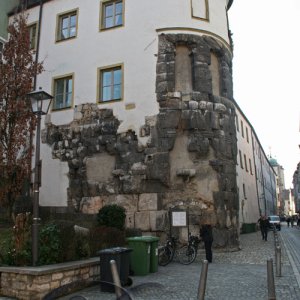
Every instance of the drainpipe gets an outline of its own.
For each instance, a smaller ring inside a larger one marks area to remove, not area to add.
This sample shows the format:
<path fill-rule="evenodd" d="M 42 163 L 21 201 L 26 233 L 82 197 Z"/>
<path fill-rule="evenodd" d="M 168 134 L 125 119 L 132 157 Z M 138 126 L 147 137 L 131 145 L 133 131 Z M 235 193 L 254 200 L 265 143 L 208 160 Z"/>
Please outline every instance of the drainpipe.
<path fill-rule="evenodd" d="M 36 51 L 36 55 L 35 60 L 36 64 L 38 63 L 39 55 L 40 38 L 41 26 L 42 20 L 43 4 L 43 0 L 40 0 L 40 7 L 39 14 L 38 29 L 37 42 Z M 33 88 L 34 92 L 36 90 L 37 76 L 37 74 L 35 74 Z"/>

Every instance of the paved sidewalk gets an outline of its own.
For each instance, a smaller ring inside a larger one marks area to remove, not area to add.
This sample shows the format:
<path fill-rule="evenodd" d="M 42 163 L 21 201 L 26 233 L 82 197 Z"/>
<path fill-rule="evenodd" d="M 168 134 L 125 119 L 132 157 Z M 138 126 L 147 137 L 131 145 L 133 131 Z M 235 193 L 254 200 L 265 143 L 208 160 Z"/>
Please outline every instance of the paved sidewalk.
<path fill-rule="evenodd" d="M 267 243 L 261 240 L 260 232 L 241 235 L 241 244 L 242 250 L 235 252 L 222 252 L 214 251 L 213 263 L 208 265 L 208 273 L 205 300 L 216 300 L 220 299 L 225 300 L 255 300 L 268 298 L 267 289 L 267 260 L 271 258 L 275 259 L 275 251 L 273 233 L 270 231 Z M 143 276 L 133 276 L 133 285 L 128 289 L 134 297 L 135 300 L 162 300 L 166 299 L 177 300 L 193 300 L 197 299 L 197 293 L 202 264 L 201 262 L 204 257 L 204 253 L 202 249 L 198 254 L 197 261 L 192 264 L 187 266 L 174 262 L 165 267 L 159 267 L 158 272 Z M 282 277 L 275 277 L 276 293 L 277 299 L 292 300 L 299 300 L 300 289 L 296 280 L 283 244 L 282 245 Z M 72 295 L 81 295 L 90 300 L 112 300 L 116 298 L 114 294 L 101 292 L 99 286 L 94 286 Z M 71 295 L 59 299 L 63 300 L 70 299 Z"/>

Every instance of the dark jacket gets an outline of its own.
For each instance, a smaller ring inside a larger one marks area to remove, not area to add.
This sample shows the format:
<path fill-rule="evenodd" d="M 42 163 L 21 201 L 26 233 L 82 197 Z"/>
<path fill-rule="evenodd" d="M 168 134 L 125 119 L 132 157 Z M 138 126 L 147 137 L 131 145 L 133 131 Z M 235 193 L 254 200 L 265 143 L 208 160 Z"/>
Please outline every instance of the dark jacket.
<path fill-rule="evenodd" d="M 259 224 L 261 229 L 267 229 L 270 225 L 269 219 L 267 218 L 260 218 L 258 221 Z"/>
<path fill-rule="evenodd" d="M 212 226 L 210 225 L 202 225 L 202 226 L 200 230 L 200 235 L 202 238 L 204 242 L 211 242 L 213 241 Z"/>

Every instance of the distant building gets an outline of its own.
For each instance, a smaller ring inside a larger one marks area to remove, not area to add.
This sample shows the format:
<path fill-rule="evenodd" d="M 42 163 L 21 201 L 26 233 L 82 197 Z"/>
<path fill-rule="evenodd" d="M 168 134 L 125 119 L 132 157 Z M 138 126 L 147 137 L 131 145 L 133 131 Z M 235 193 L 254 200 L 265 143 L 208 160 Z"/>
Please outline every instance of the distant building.
<path fill-rule="evenodd" d="M 242 230 L 245 230 L 249 224 L 256 224 L 259 217 L 260 212 L 257 189 L 255 160 L 253 153 L 253 148 L 252 129 L 251 125 L 239 107 L 236 104 L 236 119 L 237 141 L 237 182 L 239 193 L 239 205 L 240 209 L 239 214 L 239 220 Z"/>
<path fill-rule="evenodd" d="M 256 222 L 260 214 L 267 215 L 271 215 L 277 213 L 277 197 L 276 190 L 277 186 L 276 179 L 276 173 L 269 161 L 261 145 L 253 127 L 247 118 L 236 103 L 236 118 L 237 140 L 238 153 L 237 156 L 237 182 L 239 190 L 240 210 L 240 224 L 248 223 L 252 224 Z"/>
<path fill-rule="evenodd" d="M 285 185 L 284 168 L 280 165 L 279 164 L 275 158 L 270 157 L 269 160 L 270 163 L 276 173 L 276 177 L 277 185 L 276 183 L 277 191 L 277 214 L 279 215 L 283 215 L 284 213 L 284 207 L 285 203 L 283 199 L 283 192 L 285 189 Z"/>
<path fill-rule="evenodd" d="M 291 206 L 291 190 L 287 189 L 284 189 L 282 193 L 282 199 L 284 202 L 284 209 L 283 213 L 286 217 L 286 215 L 290 215 L 291 208 L 290 204 Z"/>
<path fill-rule="evenodd" d="M 300 213 L 300 161 L 297 166 L 297 168 L 293 175 L 293 189 L 292 191 L 295 203 L 295 211 L 298 213 Z"/>

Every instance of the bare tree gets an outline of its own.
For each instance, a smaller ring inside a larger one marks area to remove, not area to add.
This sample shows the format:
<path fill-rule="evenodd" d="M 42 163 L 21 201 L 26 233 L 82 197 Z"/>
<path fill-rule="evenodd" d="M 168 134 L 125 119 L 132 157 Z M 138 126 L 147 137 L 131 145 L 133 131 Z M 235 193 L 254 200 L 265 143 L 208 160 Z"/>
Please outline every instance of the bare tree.
<path fill-rule="evenodd" d="M 34 52 L 30 48 L 29 34 L 24 14 L 19 14 L 8 27 L 9 38 L 3 49 L 2 56 L 0 60 L 0 204 L 8 209 L 10 217 L 16 199 L 21 193 L 25 181 L 30 179 L 31 169 L 31 139 L 35 126 L 35 117 L 31 110 L 31 106 L 29 101 L 26 96 L 32 89 L 32 84 L 34 76 L 41 73 L 43 69 L 42 63 L 36 63 L 34 59 Z"/>

